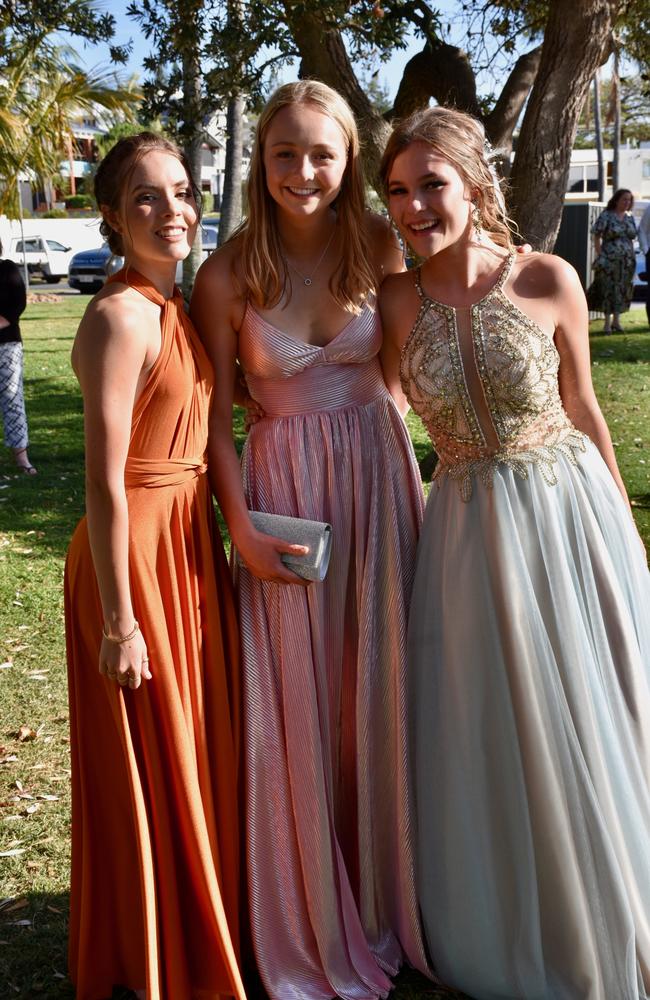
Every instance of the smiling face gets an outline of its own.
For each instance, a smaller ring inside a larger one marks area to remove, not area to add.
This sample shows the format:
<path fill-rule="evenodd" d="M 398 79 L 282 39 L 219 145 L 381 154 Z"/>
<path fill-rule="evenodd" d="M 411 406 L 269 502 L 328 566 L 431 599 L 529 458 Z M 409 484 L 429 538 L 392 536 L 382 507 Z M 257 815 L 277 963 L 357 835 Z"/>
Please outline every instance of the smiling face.
<path fill-rule="evenodd" d="M 152 150 L 143 155 L 132 170 L 119 210 L 114 212 L 102 205 L 102 210 L 112 228 L 121 234 L 127 260 L 136 267 L 141 260 L 148 266 L 175 267 L 177 261 L 183 259 L 188 255 L 195 237 L 198 220 L 197 207 L 184 165 L 172 154 L 162 150 Z"/>
<path fill-rule="evenodd" d="M 462 240 L 470 240 L 472 231 L 471 213 L 472 207 L 471 194 L 459 172 L 450 161 L 440 155 L 427 142 L 415 141 L 395 157 L 388 179 L 388 203 L 390 213 L 401 234 L 419 256 L 426 258 Z"/>
<path fill-rule="evenodd" d="M 308 103 L 284 105 L 274 116 L 269 124 L 263 143 L 263 161 L 268 191 L 280 210 L 297 218 L 318 215 L 333 203 L 340 191 L 347 165 L 347 147 L 344 135 L 335 120 Z"/>

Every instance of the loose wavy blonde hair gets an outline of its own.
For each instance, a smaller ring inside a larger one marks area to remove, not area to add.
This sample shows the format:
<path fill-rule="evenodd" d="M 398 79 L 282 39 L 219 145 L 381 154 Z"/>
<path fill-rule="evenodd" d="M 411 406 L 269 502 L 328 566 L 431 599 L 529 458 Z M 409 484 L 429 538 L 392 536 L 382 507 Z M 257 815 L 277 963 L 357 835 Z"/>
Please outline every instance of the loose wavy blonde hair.
<path fill-rule="evenodd" d="M 489 159 L 491 152 L 481 123 L 468 114 L 457 110 L 439 106 L 417 111 L 396 125 L 388 141 L 380 166 L 381 181 L 387 196 L 390 175 L 395 159 L 414 142 L 424 142 L 454 166 L 467 186 L 472 192 L 472 199 L 480 211 L 482 230 L 498 245 L 510 249 L 513 245 L 514 224 L 507 216 L 499 179 Z"/>
<path fill-rule="evenodd" d="M 341 233 L 342 253 L 341 260 L 330 280 L 330 290 L 334 299 L 347 311 L 358 313 L 365 298 L 376 288 L 376 278 L 365 247 L 364 238 L 365 191 L 358 132 L 352 112 L 346 102 L 335 90 L 317 80 L 303 80 L 283 85 L 275 91 L 264 108 L 257 124 L 247 186 L 248 216 L 230 239 L 241 239 L 241 255 L 238 260 L 248 294 L 260 307 L 273 307 L 285 295 L 290 298 L 290 288 L 277 225 L 276 205 L 267 187 L 263 158 L 265 140 L 271 121 L 281 108 L 294 104 L 310 106 L 333 120 L 341 130 L 347 149 L 347 162 L 340 191 L 335 201 L 337 230 Z"/>

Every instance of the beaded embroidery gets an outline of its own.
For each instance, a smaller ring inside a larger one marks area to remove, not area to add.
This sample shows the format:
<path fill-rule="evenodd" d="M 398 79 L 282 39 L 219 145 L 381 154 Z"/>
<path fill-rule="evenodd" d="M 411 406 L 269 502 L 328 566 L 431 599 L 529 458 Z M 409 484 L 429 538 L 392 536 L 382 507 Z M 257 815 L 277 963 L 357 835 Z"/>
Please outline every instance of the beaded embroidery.
<path fill-rule="evenodd" d="M 445 474 L 458 483 L 462 500 L 471 499 L 474 475 L 490 488 L 497 466 L 502 462 L 523 478 L 528 477 L 528 465 L 534 463 L 549 486 L 557 483 L 555 465 L 560 454 L 577 465 L 577 454 L 585 450 L 585 436 L 573 426 L 563 407 L 558 386 L 559 355 L 553 341 L 502 292 L 515 258 L 510 254 L 495 285 L 486 296 L 470 308 L 472 341 L 478 374 L 491 419 L 501 447 L 496 450 L 488 446 L 467 385 L 459 341 L 455 309 L 427 297 L 422 288 L 418 270 L 415 280 L 422 302 L 417 319 L 401 353 L 400 374 L 402 386 L 415 412 L 423 419 L 439 458 L 434 480 Z"/>

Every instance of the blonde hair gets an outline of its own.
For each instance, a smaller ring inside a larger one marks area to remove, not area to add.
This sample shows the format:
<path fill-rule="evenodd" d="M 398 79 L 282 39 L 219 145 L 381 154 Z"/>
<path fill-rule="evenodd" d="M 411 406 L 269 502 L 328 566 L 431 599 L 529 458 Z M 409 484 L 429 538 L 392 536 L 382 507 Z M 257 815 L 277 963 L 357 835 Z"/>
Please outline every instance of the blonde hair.
<path fill-rule="evenodd" d="M 480 212 L 482 229 L 496 244 L 510 249 L 513 245 L 514 224 L 507 216 L 499 179 L 490 159 L 491 152 L 482 124 L 467 113 L 439 106 L 417 111 L 396 125 L 388 141 L 380 166 L 381 181 L 387 195 L 390 175 L 395 159 L 414 142 L 424 142 L 454 166 L 472 192 L 472 199 Z"/>
<path fill-rule="evenodd" d="M 265 140 L 271 121 L 281 108 L 294 104 L 311 106 L 334 121 L 342 132 L 347 150 L 347 162 L 339 194 L 336 199 L 336 226 L 341 236 L 342 250 L 341 260 L 330 279 L 330 291 L 337 303 L 350 312 L 359 312 L 361 303 L 376 287 L 376 277 L 364 243 L 365 188 L 360 155 L 360 144 L 355 121 L 349 106 L 335 90 L 316 80 L 304 80 L 284 85 L 275 91 L 265 106 L 257 124 L 247 185 L 248 216 L 230 239 L 241 239 L 241 254 L 238 258 L 247 291 L 258 306 L 267 307 L 277 304 L 283 295 L 290 297 L 289 282 L 276 220 L 276 205 L 268 190 L 263 161 Z"/>

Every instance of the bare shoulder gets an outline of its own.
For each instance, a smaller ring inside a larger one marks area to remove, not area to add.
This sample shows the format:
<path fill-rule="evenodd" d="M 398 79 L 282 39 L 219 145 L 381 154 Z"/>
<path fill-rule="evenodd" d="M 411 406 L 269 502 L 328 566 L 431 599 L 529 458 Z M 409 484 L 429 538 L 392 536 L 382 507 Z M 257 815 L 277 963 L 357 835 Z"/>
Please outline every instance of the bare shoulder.
<path fill-rule="evenodd" d="M 374 212 L 366 211 L 364 218 L 364 233 L 366 245 L 370 248 L 370 254 L 379 278 L 380 283 L 388 275 L 404 271 L 404 258 L 402 248 L 388 218 Z"/>
<path fill-rule="evenodd" d="M 367 238 L 372 239 L 388 239 L 392 234 L 392 228 L 389 219 L 385 216 L 370 210 L 366 210 L 364 214 L 364 228 Z"/>
<path fill-rule="evenodd" d="M 395 302 L 400 304 L 404 304 L 408 302 L 415 303 L 419 302 L 419 297 L 417 291 L 414 272 L 411 270 L 391 274 L 386 277 L 382 284 L 380 294 L 382 299 L 389 303 Z"/>
<path fill-rule="evenodd" d="M 137 340 L 146 342 L 152 329 L 158 329 L 160 311 L 158 307 L 128 285 L 117 282 L 110 282 L 96 295 L 87 307 L 78 330 L 75 346 L 82 346 L 88 341 L 96 345 L 101 344 L 109 339 L 113 342 L 120 342 Z"/>
<path fill-rule="evenodd" d="M 215 251 L 203 262 L 198 271 L 195 284 L 195 292 L 211 297 L 218 296 L 220 302 L 240 296 L 243 285 L 243 272 L 241 266 L 242 241 L 239 237 L 229 241 Z"/>
<path fill-rule="evenodd" d="M 414 324 L 420 307 L 420 300 L 416 287 L 413 273 L 405 271 L 388 275 L 382 283 L 379 296 L 379 307 L 385 335 L 399 345 L 403 344 Z"/>
<path fill-rule="evenodd" d="M 553 298 L 581 287 L 577 273 L 570 263 L 558 256 L 551 254 L 533 252 L 525 255 L 517 255 L 513 271 L 513 288 L 517 293 L 527 296 L 536 297 Z"/>

